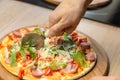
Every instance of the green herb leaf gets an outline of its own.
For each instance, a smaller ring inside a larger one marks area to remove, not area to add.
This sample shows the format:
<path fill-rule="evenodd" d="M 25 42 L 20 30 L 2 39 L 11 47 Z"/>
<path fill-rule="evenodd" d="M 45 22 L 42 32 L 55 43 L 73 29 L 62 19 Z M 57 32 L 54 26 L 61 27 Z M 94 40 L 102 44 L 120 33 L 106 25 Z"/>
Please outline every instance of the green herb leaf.
<path fill-rule="evenodd" d="M 30 52 L 30 57 L 33 59 L 35 59 L 36 49 L 35 47 L 29 47 L 28 49 Z"/>
<path fill-rule="evenodd" d="M 70 54 L 72 58 L 82 66 L 84 67 L 88 67 L 87 60 L 86 62 L 86 57 L 82 51 L 80 50 L 76 50 L 76 51 Z"/>
<path fill-rule="evenodd" d="M 57 49 L 56 51 L 55 47 L 51 47 L 53 48 L 49 49 L 48 53 L 53 54 L 57 54 Z"/>
<path fill-rule="evenodd" d="M 11 67 L 17 66 L 16 53 L 16 45 L 12 45 L 11 49 L 10 50 L 9 59 L 11 63 L 10 65 L 13 66 Z"/>
<path fill-rule="evenodd" d="M 66 33 L 64 33 L 63 36 L 65 41 L 71 44 L 75 44 L 71 37 L 68 37 L 70 36 Z"/>
<path fill-rule="evenodd" d="M 37 33 L 41 35 L 45 35 L 44 34 L 43 30 L 42 32 L 40 28 L 36 28 L 31 32 Z"/>
<path fill-rule="evenodd" d="M 55 60 L 51 62 L 49 66 L 51 66 L 49 67 L 53 69 L 51 70 L 57 70 L 59 66 L 58 67 L 57 60 Z"/>
<path fill-rule="evenodd" d="M 65 68 L 67 65 L 65 62 L 61 61 L 53 60 L 55 61 L 50 62 L 49 66 L 52 70 L 56 70 Z"/>
<path fill-rule="evenodd" d="M 66 63 L 62 62 L 59 63 L 60 68 L 64 69 L 67 65 Z"/>
<path fill-rule="evenodd" d="M 25 51 L 24 53 L 24 48 L 20 48 L 20 50 L 19 51 L 21 56 L 23 60 L 26 60 Z"/>
<path fill-rule="evenodd" d="M 75 42 L 70 38 L 72 37 L 68 37 L 70 36 L 66 33 L 63 34 L 64 40 L 64 41 L 60 48 L 59 49 L 63 50 L 67 50 L 68 51 L 70 49 L 74 48 L 76 46 Z"/>

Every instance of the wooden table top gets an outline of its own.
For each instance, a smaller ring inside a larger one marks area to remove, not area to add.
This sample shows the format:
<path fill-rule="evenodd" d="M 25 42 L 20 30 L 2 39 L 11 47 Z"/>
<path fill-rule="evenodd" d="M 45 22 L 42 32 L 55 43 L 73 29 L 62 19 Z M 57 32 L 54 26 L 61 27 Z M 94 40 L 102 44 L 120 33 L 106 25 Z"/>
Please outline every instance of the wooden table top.
<path fill-rule="evenodd" d="M 38 24 L 42 24 L 43 25 L 48 24 L 48 20 L 49 16 L 52 11 L 53 10 L 51 10 L 44 8 L 29 4 L 17 1 L 11 0 L 0 0 L 0 38 L 4 36 L 6 34 L 16 29 L 26 26 Z M 120 28 L 119 28 L 115 26 L 108 25 L 101 23 L 86 19 L 83 18 L 77 28 L 77 30 L 78 30 L 84 33 L 93 39 L 103 48 L 104 48 L 108 56 L 110 63 L 110 68 L 109 75 L 112 76 L 120 76 L 120 43 Z"/>

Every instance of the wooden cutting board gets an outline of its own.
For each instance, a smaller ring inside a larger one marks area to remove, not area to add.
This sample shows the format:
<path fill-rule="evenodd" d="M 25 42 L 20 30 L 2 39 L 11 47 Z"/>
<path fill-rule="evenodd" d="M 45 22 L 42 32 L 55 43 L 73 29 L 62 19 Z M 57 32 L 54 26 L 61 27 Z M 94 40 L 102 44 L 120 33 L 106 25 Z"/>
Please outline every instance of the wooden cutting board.
<path fill-rule="evenodd" d="M 113 0 L 93 0 L 89 6 L 88 5 L 88 9 L 92 9 L 105 6 L 111 2 Z M 64 0 L 44 0 L 46 1 L 53 4 L 58 5 Z"/>
<path fill-rule="evenodd" d="M 88 73 L 79 79 L 82 80 L 87 80 L 92 77 L 97 76 L 107 75 L 108 71 L 109 71 L 109 67 L 108 60 L 106 53 L 102 47 L 101 49 L 101 47 L 96 41 L 91 38 L 90 39 L 91 43 L 93 48 L 97 54 L 97 60 L 96 64 L 92 70 Z M 0 80 L 18 80 L 18 78 L 10 73 L 0 64 Z M 1 39 L 0 41 L 1 43 Z"/>

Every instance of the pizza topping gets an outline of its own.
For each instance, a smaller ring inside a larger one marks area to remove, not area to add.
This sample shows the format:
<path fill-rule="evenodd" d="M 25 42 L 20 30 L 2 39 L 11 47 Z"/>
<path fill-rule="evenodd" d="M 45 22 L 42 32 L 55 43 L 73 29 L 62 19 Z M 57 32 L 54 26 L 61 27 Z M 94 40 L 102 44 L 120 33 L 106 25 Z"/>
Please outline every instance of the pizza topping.
<path fill-rule="evenodd" d="M 43 31 L 39 28 L 35 28 L 32 32 L 42 35 L 44 35 L 44 31 Z"/>
<path fill-rule="evenodd" d="M 21 33 L 17 30 L 13 32 L 14 36 L 19 38 L 22 37 Z"/>
<path fill-rule="evenodd" d="M 87 38 L 85 36 L 84 38 L 80 38 L 79 41 L 80 42 L 87 42 Z"/>
<path fill-rule="evenodd" d="M 9 59 L 11 63 L 10 65 L 12 66 L 16 66 L 17 65 L 16 52 L 16 45 L 12 45 L 9 56 Z"/>
<path fill-rule="evenodd" d="M 48 68 L 44 69 L 44 74 L 45 76 L 49 76 L 53 75 L 53 70 L 51 68 Z"/>
<path fill-rule="evenodd" d="M 26 60 L 25 54 L 24 50 L 25 52 L 24 48 L 21 47 L 19 51 L 21 56 L 23 60 Z"/>
<path fill-rule="evenodd" d="M 87 42 L 81 42 L 80 44 L 82 48 L 83 49 L 90 49 L 90 44 Z"/>
<path fill-rule="evenodd" d="M 86 57 L 82 51 L 80 50 L 78 50 L 76 51 L 71 54 L 70 54 L 72 58 L 82 66 L 84 67 L 88 67 L 88 65 L 86 61 Z"/>
<path fill-rule="evenodd" d="M 25 49 L 24 52 L 26 55 L 30 55 L 30 52 L 29 51 Z"/>
<path fill-rule="evenodd" d="M 22 79 L 24 75 L 24 69 L 22 68 L 20 68 L 18 76 L 19 78 L 19 80 L 23 80 Z"/>
<path fill-rule="evenodd" d="M 65 41 L 61 38 L 59 38 L 56 43 L 58 45 L 62 45 L 64 42 Z"/>
<path fill-rule="evenodd" d="M 25 45 L 25 46 L 20 48 L 20 52 L 23 59 L 24 61 L 25 59 L 25 55 L 28 55 L 29 54 L 32 59 L 35 59 L 36 49 L 35 47 L 30 47 L 29 45 Z"/>
<path fill-rule="evenodd" d="M 49 66 L 51 66 L 49 67 L 53 69 L 51 70 L 58 70 L 66 67 L 67 65 L 67 64 L 61 61 L 62 62 L 60 62 L 56 60 L 55 60 L 51 62 L 50 62 Z"/>
<path fill-rule="evenodd" d="M 8 64 L 10 64 L 10 60 L 7 58 L 6 57 L 5 62 Z"/>
<path fill-rule="evenodd" d="M 86 57 L 88 61 L 94 61 L 95 59 L 95 58 L 94 54 L 90 53 L 89 53 L 85 55 L 87 56 Z"/>
<path fill-rule="evenodd" d="M 31 74 L 36 77 L 40 77 L 45 73 L 43 71 L 37 68 L 38 69 L 33 69 L 31 73 L 33 73 Z"/>
<path fill-rule="evenodd" d="M 66 67 L 66 68 L 63 69 L 63 72 L 66 73 L 76 73 L 78 68 L 78 65 L 74 63 L 68 63 Z"/>
<path fill-rule="evenodd" d="M 65 33 L 63 34 L 64 42 L 61 44 L 60 49 L 63 50 L 68 51 L 68 50 L 73 48 L 77 45 L 75 43 L 70 36 L 69 37 L 67 33 Z"/>

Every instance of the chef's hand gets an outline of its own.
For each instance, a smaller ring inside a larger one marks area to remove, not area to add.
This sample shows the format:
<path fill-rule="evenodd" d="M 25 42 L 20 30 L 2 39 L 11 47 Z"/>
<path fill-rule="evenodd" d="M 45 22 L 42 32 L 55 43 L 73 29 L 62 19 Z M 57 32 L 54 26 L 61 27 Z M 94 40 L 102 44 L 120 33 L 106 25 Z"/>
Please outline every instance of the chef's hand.
<path fill-rule="evenodd" d="M 52 36 L 60 35 L 64 33 L 65 32 L 69 33 L 68 34 L 72 32 L 74 30 L 75 30 L 76 27 L 84 14 L 86 10 L 88 5 L 92 0 L 63 0 L 63 1 L 52 13 L 49 18 L 49 24 L 50 28 L 49 35 Z"/>
<path fill-rule="evenodd" d="M 96 76 L 98 77 L 94 77 L 88 80 L 120 80 L 120 77 L 111 77 L 103 76 L 105 77 L 101 76 Z"/>

